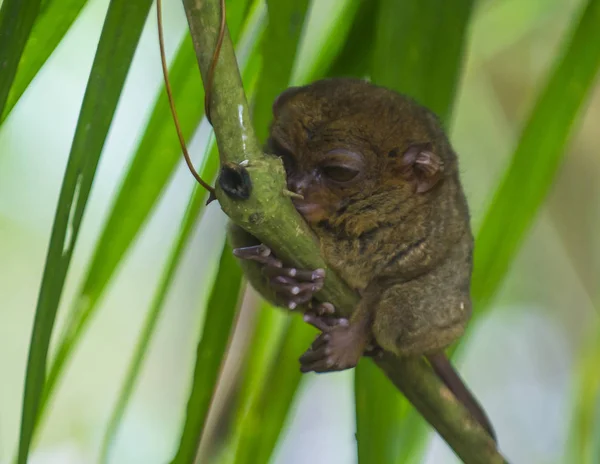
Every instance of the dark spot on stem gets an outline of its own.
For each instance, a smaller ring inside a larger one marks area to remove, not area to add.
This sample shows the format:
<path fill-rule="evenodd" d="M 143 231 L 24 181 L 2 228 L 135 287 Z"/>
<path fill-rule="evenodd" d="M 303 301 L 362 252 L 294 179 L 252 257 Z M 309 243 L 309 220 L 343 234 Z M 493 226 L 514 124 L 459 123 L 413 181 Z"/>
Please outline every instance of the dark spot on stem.
<path fill-rule="evenodd" d="M 252 188 L 251 180 L 248 172 L 246 168 L 233 163 L 227 163 L 222 166 L 221 169 L 218 180 L 220 186 L 225 193 L 231 198 L 244 200 L 249 198 Z"/>

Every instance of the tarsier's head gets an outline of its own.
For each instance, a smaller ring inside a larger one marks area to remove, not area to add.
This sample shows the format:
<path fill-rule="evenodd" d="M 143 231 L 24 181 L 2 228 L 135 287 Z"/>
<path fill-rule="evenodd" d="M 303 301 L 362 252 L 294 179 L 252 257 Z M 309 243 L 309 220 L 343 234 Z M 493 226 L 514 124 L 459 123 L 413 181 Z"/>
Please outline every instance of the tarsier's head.
<path fill-rule="evenodd" d="M 427 196 L 455 170 L 456 160 L 436 117 L 429 111 L 408 98 L 387 89 L 356 79 L 326 79 L 307 86 L 288 89 L 278 97 L 273 106 L 274 118 L 268 143 L 268 151 L 282 158 L 286 170 L 288 189 L 301 195 L 305 199 L 294 199 L 294 205 L 309 223 L 317 223 L 342 212 L 352 205 L 357 205 L 382 195 L 389 198 L 391 192 L 400 203 L 416 196 Z"/>

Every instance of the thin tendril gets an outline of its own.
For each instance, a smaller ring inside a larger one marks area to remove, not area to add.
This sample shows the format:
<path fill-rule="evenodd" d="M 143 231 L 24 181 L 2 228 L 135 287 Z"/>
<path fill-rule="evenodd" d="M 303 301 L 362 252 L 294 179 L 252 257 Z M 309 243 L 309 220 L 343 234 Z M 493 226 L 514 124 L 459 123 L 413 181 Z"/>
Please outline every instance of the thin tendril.
<path fill-rule="evenodd" d="M 157 0 L 157 10 L 158 32 L 162 69 L 169 103 L 173 119 L 185 161 L 190 171 L 199 184 L 203 187 L 210 193 L 210 198 L 215 196 L 214 188 L 204 181 L 197 172 L 191 161 L 180 126 L 176 110 L 169 79 L 164 46 L 164 42 L 162 20 L 162 9 L 161 0 Z M 215 56 L 219 56 L 217 52 Z M 214 68 L 214 63 L 211 69 Z"/>

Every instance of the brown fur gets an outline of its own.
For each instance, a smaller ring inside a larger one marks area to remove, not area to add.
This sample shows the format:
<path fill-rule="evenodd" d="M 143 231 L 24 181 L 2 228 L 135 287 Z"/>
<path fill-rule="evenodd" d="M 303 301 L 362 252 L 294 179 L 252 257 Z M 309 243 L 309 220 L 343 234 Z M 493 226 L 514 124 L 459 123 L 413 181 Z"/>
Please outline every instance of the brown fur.
<path fill-rule="evenodd" d="M 327 372 L 353 367 L 370 343 L 399 355 L 426 355 L 436 373 L 494 439 L 493 429 L 483 410 L 455 371 L 442 350 L 462 335 L 471 311 L 470 288 L 473 243 L 467 205 L 459 179 L 456 156 L 435 115 L 412 100 L 395 92 L 354 79 L 330 79 L 285 91 L 273 105 L 274 118 L 267 151 L 282 158 L 286 169 L 288 189 L 302 195 L 304 200 L 294 199 L 296 206 L 320 240 L 321 252 L 328 265 L 362 296 L 348 325 L 319 325 L 323 332 L 300 359 L 302 372 Z M 264 266 L 242 259 L 241 264 L 252 285 L 270 302 L 286 307 L 291 297 L 277 292 L 264 276 Z M 244 247 L 259 244 L 254 237 L 232 224 L 229 233 L 233 247 Z M 339 181 L 325 171 L 332 165 L 349 169 L 351 181 Z M 315 306 L 303 306 L 304 310 L 312 312 Z"/>
<path fill-rule="evenodd" d="M 369 321 L 370 336 L 384 349 L 402 355 L 431 353 L 446 347 L 462 334 L 471 310 L 469 291 L 472 262 L 473 237 L 470 230 L 468 209 L 459 179 L 456 156 L 435 115 L 412 100 L 387 89 L 354 79 L 330 79 L 286 91 L 275 103 L 269 145 L 271 152 L 284 158 L 290 188 L 305 196 L 297 205 L 313 205 L 313 212 L 304 216 L 320 241 L 322 254 L 328 264 L 370 304 L 361 304 L 351 320 L 362 318 Z M 322 164 L 332 150 L 346 150 L 361 154 L 364 164 L 356 180 L 340 185 L 328 181 L 322 173 Z M 444 167 L 425 189 L 419 188 L 419 183 L 427 173 L 408 165 L 404 153 L 415 144 L 426 145 Z"/>

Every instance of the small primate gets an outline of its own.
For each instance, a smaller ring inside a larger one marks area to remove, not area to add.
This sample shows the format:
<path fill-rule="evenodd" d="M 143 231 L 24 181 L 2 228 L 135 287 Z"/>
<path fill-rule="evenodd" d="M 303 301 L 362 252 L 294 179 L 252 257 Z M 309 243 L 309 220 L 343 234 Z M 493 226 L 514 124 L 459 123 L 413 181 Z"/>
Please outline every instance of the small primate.
<path fill-rule="evenodd" d="M 462 335 L 471 312 L 470 287 L 473 241 L 467 204 L 459 178 L 457 158 L 436 116 L 430 111 L 406 96 L 361 80 L 336 78 L 321 80 L 307 86 L 290 88 L 279 96 L 272 107 L 274 116 L 266 151 L 281 158 L 285 167 L 288 189 L 294 193 L 293 203 L 319 240 L 321 253 L 326 263 L 360 295 L 360 301 L 349 320 L 334 318 L 334 307 L 328 303 L 320 303 L 313 297 L 323 286 L 325 271 L 288 268 L 272 254 L 270 249 L 237 226 L 231 226 L 230 237 L 251 284 L 270 301 L 280 306 L 304 311 L 306 321 L 322 331 L 300 360 L 302 372 L 331 372 L 355 367 L 361 356 L 384 350 L 400 356 L 425 355 L 435 371 L 493 437 L 493 430 L 483 411 L 452 367 L 443 350 Z"/>

